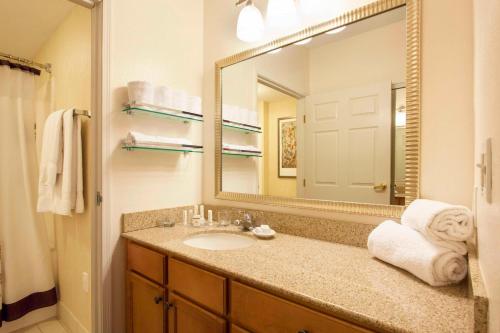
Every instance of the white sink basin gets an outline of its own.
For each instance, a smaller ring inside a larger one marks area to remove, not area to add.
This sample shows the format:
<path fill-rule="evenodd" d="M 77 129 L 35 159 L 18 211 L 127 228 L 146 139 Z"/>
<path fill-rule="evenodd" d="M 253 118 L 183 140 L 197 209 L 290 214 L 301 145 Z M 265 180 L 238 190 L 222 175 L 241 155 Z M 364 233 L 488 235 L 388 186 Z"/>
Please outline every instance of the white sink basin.
<path fill-rule="evenodd" d="M 229 233 L 206 233 L 204 234 L 199 234 L 191 236 L 183 241 L 183 243 L 189 246 L 202 249 L 213 250 L 231 250 L 243 248 L 248 247 L 256 241 L 254 239 L 246 236 Z"/>

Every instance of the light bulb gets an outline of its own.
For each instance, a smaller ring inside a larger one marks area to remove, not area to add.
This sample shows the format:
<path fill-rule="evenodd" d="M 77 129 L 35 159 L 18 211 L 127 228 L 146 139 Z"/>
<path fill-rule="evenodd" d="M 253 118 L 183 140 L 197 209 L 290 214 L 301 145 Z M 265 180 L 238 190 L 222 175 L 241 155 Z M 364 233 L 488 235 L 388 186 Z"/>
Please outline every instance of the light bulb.
<path fill-rule="evenodd" d="M 298 45 L 303 45 L 307 44 L 312 41 L 313 38 L 311 37 L 306 39 L 305 39 L 297 42 L 293 44 Z"/>
<path fill-rule="evenodd" d="M 330 35 L 339 33 L 346 29 L 346 26 L 343 26 L 336 28 L 326 32 L 326 34 Z"/>
<path fill-rule="evenodd" d="M 237 25 L 237 38 L 245 42 L 254 42 L 258 41 L 262 38 L 264 31 L 264 21 L 262 15 L 259 10 L 249 1 L 243 8 L 240 13 L 238 18 Z"/>
<path fill-rule="evenodd" d="M 298 18 L 297 9 L 294 0 L 268 0 L 267 11 L 266 16 L 267 23 L 270 28 L 275 28 L 284 29 L 293 27 L 298 24 Z"/>

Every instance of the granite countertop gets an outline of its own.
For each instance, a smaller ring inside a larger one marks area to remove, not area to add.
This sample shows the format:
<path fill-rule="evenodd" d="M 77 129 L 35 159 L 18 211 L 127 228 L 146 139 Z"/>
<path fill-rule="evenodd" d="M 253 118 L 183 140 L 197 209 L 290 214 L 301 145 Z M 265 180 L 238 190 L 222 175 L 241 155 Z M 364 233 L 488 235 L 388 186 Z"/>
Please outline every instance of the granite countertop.
<path fill-rule="evenodd" d="M 457 333 L 474 331 L 474 300 L 468 297 L 468 287 L 465 281 L 458 285 L 438 288 L 429 286 L 406 272 L 371 257 L 367 249 L 283 234 L 277 234 L 273 240 L 258 240 L 249 247 L 237 250 L 213 251 L 193 248 L 183 244 L 184 237 L 194 234 L 208 232 L 231 232 L 253 236 L 249 233 L 243 233 L 235 227 L 213 228 L 200 228 L 186 227 L 178 224 L 172 228 L 152 228 L 123 233 L 123 237 L 196 264 L 224 275 L 323 312 L 381 332 L 400 332 Z"/>

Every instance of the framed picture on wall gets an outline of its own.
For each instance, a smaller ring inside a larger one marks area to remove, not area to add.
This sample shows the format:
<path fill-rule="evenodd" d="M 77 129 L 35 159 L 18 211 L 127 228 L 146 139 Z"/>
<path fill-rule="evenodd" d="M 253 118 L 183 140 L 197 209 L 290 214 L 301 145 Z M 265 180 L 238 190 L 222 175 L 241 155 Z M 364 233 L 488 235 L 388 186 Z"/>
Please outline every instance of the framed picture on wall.
<path fill-rule="evenodd" d="M 287 118 L 278 118 L 278 176 L 281 178 L 295 178 L 297 174 L 297 153 L 296 130 L 296 118 L 289 117 Z"/>

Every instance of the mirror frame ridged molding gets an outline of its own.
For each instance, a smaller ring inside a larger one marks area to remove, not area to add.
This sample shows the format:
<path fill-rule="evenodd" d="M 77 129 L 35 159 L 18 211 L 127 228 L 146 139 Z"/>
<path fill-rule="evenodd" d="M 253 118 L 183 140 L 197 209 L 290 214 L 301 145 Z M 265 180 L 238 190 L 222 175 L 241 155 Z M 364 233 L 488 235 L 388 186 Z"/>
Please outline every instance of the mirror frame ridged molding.
<path fill-rule="evenodd" d="M 245 51 L 220 60 L 215 65 L 215 91 L 216 95 L 215 128 L 215 196 L 218 199 L 259 204 L 336 212 L 398 218 L 401 216 L 404 206 L 337 201 L 299 198 L 292 198 L 222 191 L 222 90 L 221 73 L 223 68 L 268 52 L 279 47 L 283 47 L 298 41 L 402 6 L 406 6 L 406 142 L 406 163 L 405 204 L 407 205 L 419 197 L 420 167 L 420 125 L 421 93 L 421 0 L 379 0 L 367 5 L 354 9 L 326 22 L 310 27 L 291 35 L 270 42 L 262 46 Z"/>

